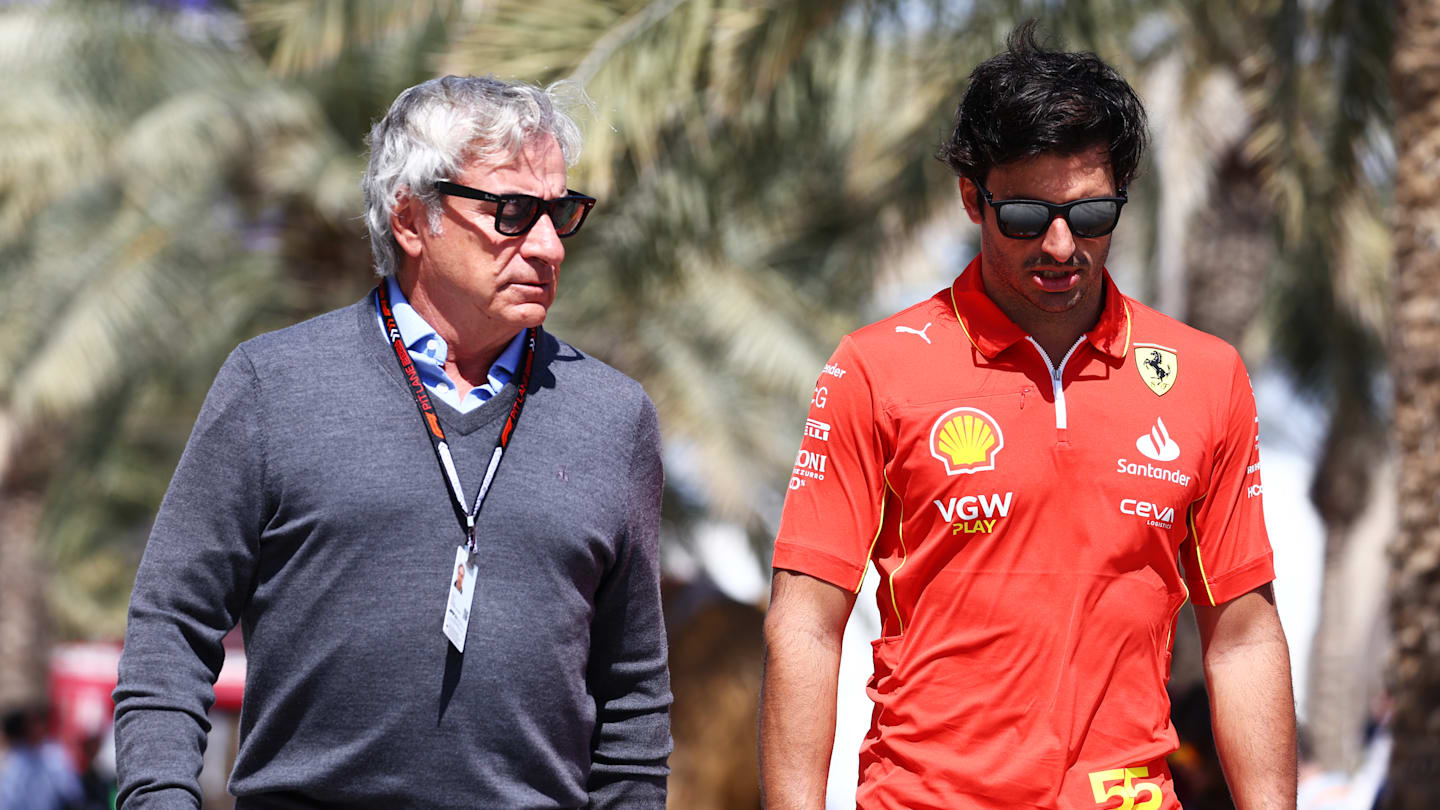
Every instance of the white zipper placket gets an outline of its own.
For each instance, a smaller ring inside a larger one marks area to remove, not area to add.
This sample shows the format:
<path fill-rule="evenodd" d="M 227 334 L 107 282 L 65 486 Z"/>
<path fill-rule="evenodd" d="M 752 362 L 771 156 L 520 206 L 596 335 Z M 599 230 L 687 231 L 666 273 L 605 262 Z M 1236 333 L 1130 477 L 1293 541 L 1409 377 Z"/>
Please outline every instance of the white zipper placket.
<path fill-rule="evenodd" d="M 1060 432 L 1060 440 L 1064 441 L 1064 432 L 1068 426 L 1068 421 L 1066 404 L 1062 381 L 1064 369 L 1068 361 L 1085 341 L 1083 334 L 1070 348 L 1062 359 L 1058 367 L 1052 363 L 1047 353 L 1033 337 L 1026 336 L 1028 341 L 1036 348 L 1050 372 L 1055 406 L 1056 429 Z"/>

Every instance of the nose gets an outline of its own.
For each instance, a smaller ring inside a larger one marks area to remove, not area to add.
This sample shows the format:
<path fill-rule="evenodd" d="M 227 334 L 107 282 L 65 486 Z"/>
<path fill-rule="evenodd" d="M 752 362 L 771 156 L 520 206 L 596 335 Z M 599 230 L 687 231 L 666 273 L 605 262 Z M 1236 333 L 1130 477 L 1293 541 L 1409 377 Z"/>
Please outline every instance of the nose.
<path fill-rule="evenodd" d="M 1049 256 L 1058 263 L 1063 264 L 1073 256 L 1076 250 L 1076 243 L 1067 223 L 1062 217 L 1056 217 L 1050 224 L 1046 231 L 1041 245 L 1043 252 Z"/>
<path fill-rule="evenodd" d="M 563 260 L 565 253 L 564 246 L 555 229 L 553 221 L 548 213 L 541 216 L 526 234 L 521 247 L 522 255 L 527 259 L 541 261 L 557 269 Z"/>

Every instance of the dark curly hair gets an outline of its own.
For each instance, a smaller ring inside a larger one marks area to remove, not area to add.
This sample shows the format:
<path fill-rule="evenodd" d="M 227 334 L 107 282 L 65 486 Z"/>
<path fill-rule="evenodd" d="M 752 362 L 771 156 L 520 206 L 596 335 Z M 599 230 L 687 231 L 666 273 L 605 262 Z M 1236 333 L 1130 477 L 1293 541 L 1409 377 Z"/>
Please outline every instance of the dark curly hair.
<path fill-rule="evenodd" d="M 1031 20 L 1014 29 L 1007 39 L 1007 50 L 976 66 L 957 110 L 952 134 L 936 153 L 958 175 L 983 184 L 991 168 L 1044 153 L 1074 154 L 1098 146 L 1107 146 L 1117 188 L 1125 188 L 1135 176 L 1148 139 L 1145 110 L 1135 92 L 1120 74 L 1092 53 L 1074 53 L 1046 49 L 1036 41 L 1037 21 Z"/>

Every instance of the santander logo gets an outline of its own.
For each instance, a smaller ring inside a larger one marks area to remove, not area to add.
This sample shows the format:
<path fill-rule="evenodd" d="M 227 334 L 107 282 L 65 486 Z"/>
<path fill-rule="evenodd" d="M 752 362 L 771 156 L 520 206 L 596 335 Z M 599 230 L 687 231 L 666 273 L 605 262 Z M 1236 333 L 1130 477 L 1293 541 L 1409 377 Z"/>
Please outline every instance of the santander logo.
<path fill-rule="evenodd" d="M 1143 435 L 1136 440 L 1136 447 L 1141 454 L 1153 460 L 1164 462 L 1176 460 L 1180 453 L 1180 447 L 1169 434 L 1161 418 L 1157 418 L 1156 424 L 1147 434 Z"/>

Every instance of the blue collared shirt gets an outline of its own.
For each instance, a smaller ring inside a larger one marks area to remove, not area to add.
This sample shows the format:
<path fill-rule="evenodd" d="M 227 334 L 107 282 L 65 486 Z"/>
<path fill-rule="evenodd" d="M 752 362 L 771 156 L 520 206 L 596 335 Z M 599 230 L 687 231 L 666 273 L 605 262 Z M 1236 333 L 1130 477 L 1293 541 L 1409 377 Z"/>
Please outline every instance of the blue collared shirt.
<path fill-rule="evenodd" d="M 82 786 L 78 778 L 71 769 L 68 756 L 56 742 L 47 742 L 36 747 L 25 744 L 13 746 L 0 762 L 0 810 L 60 810 L 83 798 Z"/>
<path fill-rule="evenodd" d="M 521 330 L 502 351 L 488 371 L 486 383 L 469 391 L 461 401 L 454 383 L 444 371 L 449 346 L 408 302 L 392 275 L 384 280 L 397 326 L 423 383 L 433 396 L 449 405 L 460 413 L 466 413 L 478 407 L 501 390 L 511 379 L 517 368 L 522 354 L 526 330 Z M 380 319 L 377 301 L 377 321 Z"/>

